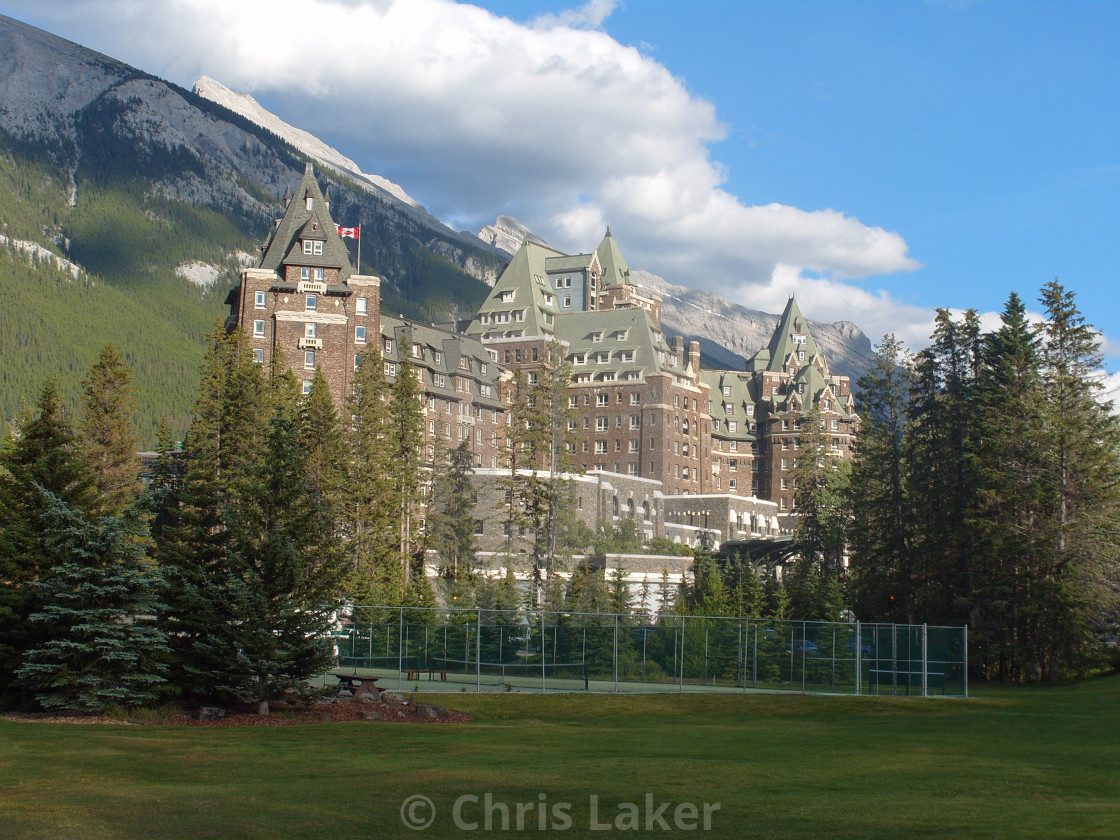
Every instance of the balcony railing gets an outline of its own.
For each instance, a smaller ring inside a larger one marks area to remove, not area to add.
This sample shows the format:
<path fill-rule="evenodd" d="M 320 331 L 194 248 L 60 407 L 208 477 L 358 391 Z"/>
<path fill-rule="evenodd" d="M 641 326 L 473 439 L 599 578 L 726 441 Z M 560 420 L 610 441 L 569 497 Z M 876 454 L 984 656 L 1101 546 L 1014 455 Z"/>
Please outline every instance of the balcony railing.
<path fill-rule="evenodd" d="M 303 337 L 298 340 L 298 348 L 306 350 L 318 350 L 322 348 L 322 339 Z"/>

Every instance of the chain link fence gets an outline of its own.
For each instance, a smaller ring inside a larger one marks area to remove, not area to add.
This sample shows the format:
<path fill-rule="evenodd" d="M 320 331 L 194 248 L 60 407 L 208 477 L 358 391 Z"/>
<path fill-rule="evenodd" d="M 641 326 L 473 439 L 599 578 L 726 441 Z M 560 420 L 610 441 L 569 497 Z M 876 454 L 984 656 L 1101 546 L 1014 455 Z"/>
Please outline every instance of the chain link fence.
<path fill-rule="evenodd" d="M 332 634 L 338 657 L 338 672 L 375 676 L 383 688 L 450 691 L 727 692 L 772 691 L 830 694 L 967 697 L 967 627 L 841 622 L 785 621 L 671 615 L 645 625 L 629 615 L 565 613 L 526 610 L 436 609 L 354 606 Z"/>

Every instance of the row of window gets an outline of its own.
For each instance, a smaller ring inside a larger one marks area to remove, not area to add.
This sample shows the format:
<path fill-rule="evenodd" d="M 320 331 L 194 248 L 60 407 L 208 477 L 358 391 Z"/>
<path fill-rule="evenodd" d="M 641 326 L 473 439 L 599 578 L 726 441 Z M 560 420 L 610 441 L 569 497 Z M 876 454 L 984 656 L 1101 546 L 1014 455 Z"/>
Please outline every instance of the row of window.
<path fill-rule="evenodd" d="M 355 300 L 355 314 L 361 316 L 368 315 L 368 298 L 364 297 L 357 297 Z M 267 308 L 267 291 L 255 291 L 254 305 L 256 309 L 263 309 Z M 317 311 L 317 295 L 313 294 L 305 295 L 305 310 L 310 311 Z M 316 273 L 316 281 L 322 282 L 322 269 L 315 269 Z M 302 271 L 309 271 L 305 267 Z"/>
<path fill-rule="evenodd" d="M 597 351 L 589 354 L 585 353 L 574 353 L 571 358 L 574 366 L 581 366 L 587 364 L 589 356 L 593 364 L 609 364 L 611 361 L 611 351 L 606 351 Z M 623 363 L 632 363 L 635 358 L 635 351 L 631 349 L 619 351 L 618 360 Z"/>

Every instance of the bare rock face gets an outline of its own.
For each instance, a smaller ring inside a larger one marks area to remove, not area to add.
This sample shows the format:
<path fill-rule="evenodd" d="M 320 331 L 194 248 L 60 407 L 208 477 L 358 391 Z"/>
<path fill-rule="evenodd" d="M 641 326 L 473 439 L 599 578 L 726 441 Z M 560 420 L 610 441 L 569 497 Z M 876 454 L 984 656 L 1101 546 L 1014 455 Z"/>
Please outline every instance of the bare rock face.
<path fill-rule="evenodd" d="M 527 236 L 530 242 L 548 247 L 548 243 L 536 235 L 524 224 L 512 216 L 500 215 L 493 225 L 486 225 L 479 231 L 478 238 L 490 245 L 507 254 L 512 255 L 517 252 Z M 495 281 L 489 281 L 490 285 Z"/>
<path fill-rule="evenodd" d="M 742 369 L 748 359 L 768 344 L 778 321 L 778 316 L 746 308 L 712 292 L 691 289 L 671 284 L 663 278 L 643 271 L 635 271 L 631 273 L 639 285 L 658 294 L 663 300 L 662 322 L 667 335 L 681 335 L 687 341 L 700 341 L 704 367 Z M 850 376 L 853 383 L 869 369 L 873 354 L 870 340 L 856 325 L 848 321 L 826 322 L 809 321 L 813 336 L 826 356 L 832 374 Z"/>

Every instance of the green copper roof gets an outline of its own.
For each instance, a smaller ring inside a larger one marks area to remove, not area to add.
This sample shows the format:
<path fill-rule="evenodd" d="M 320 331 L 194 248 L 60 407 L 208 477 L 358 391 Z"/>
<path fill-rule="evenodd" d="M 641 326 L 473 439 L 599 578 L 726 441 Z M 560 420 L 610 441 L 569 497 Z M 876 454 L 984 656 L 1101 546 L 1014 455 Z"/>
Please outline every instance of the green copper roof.
<path fill-rule="evenodd" d="M 548 280 L 546 260 L 559 254 L 550 248 L 526 241 L 517 252 L 491 291 L 467 329 L 469 335 L 489 335 L 493 337 L 516 336 L 530 337 L 555 333 L 554 317 L 558 311 L 557 302 Z"/>
<path fill-rule="evenodd" d="M 609 225 L 606 233 L 596 252 L 603 270 L 602 280 L 604 285 L 634 285 L 627 262 L 621 253 L 611 233 Z"/>
<path fill-rule="evenodd" d="M 558 338 L 567 345 L 567 359 L 572 365 L 573 375 L 590 374 L 593 381 L 604 381 L 604 374 L 615 374 L 612 381 L 627 380 L 627 374 L 635 375 L 666 371 L 683 376 L 685 368 L 676 364 L 674 356 L 661 331 L 656 328 L 646 310 L 638 308 L 590 311 L 564 314 L 556 319 L 556 333 Z M 607 360 L 602 362 L 598 360 L 599 354 L 606 354 Z"/>
<path fill-rule="evenodd" d="M 339 236 L 325 199 L 314 176 L 312 165 L 308 163 L 291 200 L 265 248 L 259 267 L 283 273 L 283 265 L 303 265 L 336 268 L 340 269 L 340 279 L 346 280 L 353 272 L 346 247 Z M 323 254 L 303 254 L 301 242 L 305 238 L 323 242 Z M 311 199 L 312 210 L 307 209 L 307 198 Z"/>
<path fill-rule="evenodd" d="M 820 356 L 820 352 L 794 297 L 791 296 L 781 316 L 767 348 L 757 353 L 752 359 L 750 369 L 759 370 L 782 371 L 787 366 L 792 353 L 799 366 L 810 363 L 816 357 Z M 822 356 L 821 363 L 827 374 L 827 365 Z M 804 359 L 798 356 L 798 352 L 804 352 Z"/>

